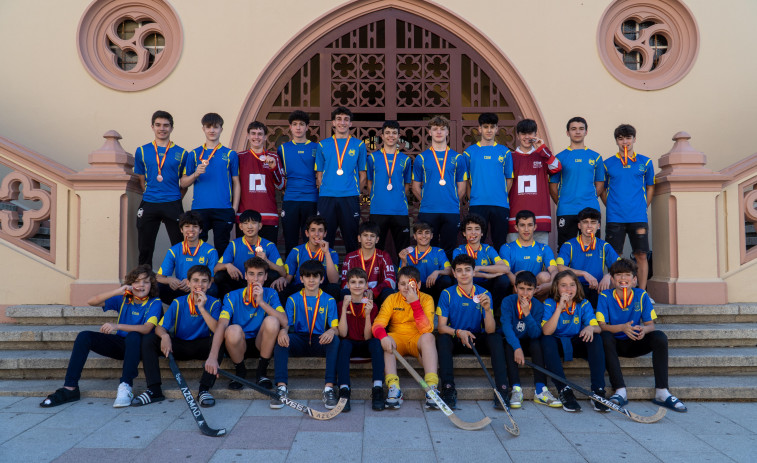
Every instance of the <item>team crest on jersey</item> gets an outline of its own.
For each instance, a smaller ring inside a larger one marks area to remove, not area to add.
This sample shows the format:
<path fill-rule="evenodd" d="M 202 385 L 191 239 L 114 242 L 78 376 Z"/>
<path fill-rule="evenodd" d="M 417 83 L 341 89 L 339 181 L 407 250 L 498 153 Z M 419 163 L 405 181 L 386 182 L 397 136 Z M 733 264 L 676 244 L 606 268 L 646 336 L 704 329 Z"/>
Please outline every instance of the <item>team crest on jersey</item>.
<path fill-rule="evenodd" d="M 200 265 L 201 264 L 205 264 L 206 259 L 204 258 L 206 257 L 200 257 L 198 261 Z"/>
<path fill-rule="evenodd" d="M 504 163 L 504 156 L 500 156 L 499 155 L 498 160 L 500 163 Z"/>
<path fill-rule="evenodd" d="M 645 170 L 645 166 L 643 165 L 639 165 L 639 170 L 640 172 L 644 172 Z"/>
<path fill-rule="evenodd" d="M 533 168 L 537 169 L 541 169 L 542 167 L 542 162 L 540 161 L 534 161 L 533 164 Z"/>
<path fill-rule="evenodd" d="M 543 260 L 542 256 L 537 256 L 537 262 L 541 263 Z"/>
<path fill-rule="evenodd" d="M 311 154 L 314 159 L 316 156 L 316 150 L 314 147 Z"/>
<path fill-rule="evenodd" d="M 523 321 L 519 321 L 516 326 L 516 331 L 520 332 L 524 332 L 526 327 L 525 323 Z"/>
<path fill-rule="evenodd" d="M 579 324 L 580 322 L 580 318 L 578 316 L 574 316 L 573 320 L 573 324 Z"/>
<path fill-rule="evenodd" d="M 348 153 L 350 157 L 354 157 L 356 154 L 356 150 L 352 149 L 348 151 Z"/>
<path fill-rule="evenodd" d="M 595 160 L 593 159 L 589 159 L 588 162 L 591 165 L 595 165 Z"/>

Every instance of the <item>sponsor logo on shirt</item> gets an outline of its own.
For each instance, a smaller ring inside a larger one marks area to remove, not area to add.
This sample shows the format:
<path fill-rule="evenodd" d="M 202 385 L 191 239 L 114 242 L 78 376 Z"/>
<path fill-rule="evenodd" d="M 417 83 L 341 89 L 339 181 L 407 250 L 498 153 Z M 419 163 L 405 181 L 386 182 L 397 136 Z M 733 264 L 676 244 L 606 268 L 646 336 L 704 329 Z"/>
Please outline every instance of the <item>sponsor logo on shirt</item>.
<path fill-rule="evenodd" d="M 540 161 L 534 161 L 533 164 L 533 168 L 538 169 L 542 168 L 542 162 Z"/>
<path fill-rule="evenodd" d="M 395 307 L 394 306 L 393 311 L 405 311 L 405 309 L 401 307 Z"/>
<path fill-rule="evenodd" d="M 582 163 L 582 159 L 578 158 L 577 158 L 573 160 L 575 161 L 573 162 L 578 163 Z M 590 163 L 592 162 L 591 160 Z"/>

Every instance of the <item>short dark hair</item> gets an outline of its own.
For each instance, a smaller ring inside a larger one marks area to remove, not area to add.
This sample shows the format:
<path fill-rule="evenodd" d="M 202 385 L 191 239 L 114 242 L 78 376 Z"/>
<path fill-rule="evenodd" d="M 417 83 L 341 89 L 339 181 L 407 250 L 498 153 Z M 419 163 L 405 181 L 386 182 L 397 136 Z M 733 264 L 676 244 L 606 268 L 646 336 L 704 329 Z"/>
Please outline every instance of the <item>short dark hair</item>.
<path fill-rule="evenodd" d="M 202 117 L 201 122 L 203 126 L 213 126 L 217 125 L 223 128 L 224 120 L 220 115 L 216 113 L 207 113 Z"/>
<path fill-rule="evenodd" d="M 180 230 L 184 225 L 193 225 L 202 226 L 202 217 L 199 212 L 195 211 L 187 211 L 179 216 L 179 226 Z"/>
<path fill-rule="evenodd" d="M 209 280 L 213 277 L 210 270 L 206 265 L 193 265 L 187 272 L 187 280 L 190 280 L 194 274 L 199 274 L 202 276 L 207 276 Z"/>
<path fill-rule="evenodd" d="M 124 283 L 127 285 L 132 285 L 141 275 L 146 274 L 150 282 L 150 290 L 148 294 L 148 298 L 154 298 L 159 296 L 158 281 L 157 283 L 156 275 L 153 271 L 151 265 L 147 264 L 141 264 L 136 267 L 127 273 L 124 279 Z"/>
<path fill-rule="evenodd" d="M 299 269 L 299 273 L 300 277 L 313 276 L 317 276 L 321 278 L 325 277 L 325 269 L 323 265 L 320 261 L 313 259 L 304 262 L 300 265 Z"/>
<path fill-rule="evenodd" d="M 305 229 L 307 230 L 309 229 L 311 225 L 315 224 L 316 225 L 323 225 L 325 230 L 327 230 L 327 223 L 325 219 L 321 216 L 314 215 L 307 217 L 305 224 Z"/>
<path fill-rule="evenodd" d="M 636 137 L 636 129 L 632 125 L 628 124 L 620 124 L 614 131 L 614 138 L 616 139 L 619 137 Z"/>
<path fill-rule="evenodd" d="M 588 130 L 588 126 L 587 122 L 584 117 L 576 116 L 568 120 L 567 124 L 566 125 L 566 130 L 570 130 L 570 124 L 574 122 L 582 123 L 584 126 L 584 128 Z"/>
<path fill-rule="evenodd" d="M 420 278 L 421 278 L 419 270 L 415 267 L 411 265 L 402 267 L 398 270 L 397 275 L 397 281 L 399 281 L 400 277 L 405 276 L 411 279 L 413 279 L 421 285 Z"/>
<path fill-rule="evenodd" d="M 259 129 L 263 130 L 264 135 L 267 135 L 268 131 L 268 130 L 267 126 L 263 123 L 258 121 L 253 121 L 248 125 L 247 129 L 247 133 L 254 129 Z"/>
<path fill-rule="evenodd" d="M 358 231 L 358 236 L 366 232 L 372 233 L 379 236 L 380 230 L 379 225 L 375 222 L 369 220 L 369 221 L 362 222 L 359 226 Z"/>
<path fill-rule="evenodd" d="M 469 265 L 475 269 L 476 265 L 476 260 L 472 257 L 467 254 L 460 254 L 453 259 L 451 265 L 452 269 L 455 270 L 458 266 L 465 265 Z"/>
<path fill-rule="evenodd" d="M 462 220 L 460 224 L 460 231 L 464 233 L 467 225 L 473 223 L 479 225 L 482 231 L 485 232 L 486 223 L 484 219 L 480 216 L 476 214 L 467 214 Z"/>
<path fill-rule="evenodd" d="M 499 119 L 497 115 L 494 113 L 487 112 L 485 113 L 481 113 L 478 118 L 478 120 L 479 126 L 483 126 L 485 124 L 491 124 L 495 125 L 498 124 Z"/>
<path fill-rule="evenodd" d="M 533 219 L 534 223 L 536 223 L 536 217 L 535 213 L 529 210 L 524 209 L 518 212 L 515 217 L 515 225 L 517 226 L 518 222 L 522 219 L 526 219 L 530 218 Z"/>
<path fill-rule="evenodd" d="M 393 129 L 400 130 L 400 125 L 398 121 L 394 120 L 386 120 L 382 125 L 381 130 L 382 134 L 384 130 L 388 128 Z"/>
<path fill-rule="evenodd" d="M 533 133 L 537 132 L 538 128 L 536 122 L 531 119 L 523 119 L 517 123 L 516 128 L 516 133 Z"/>
<path fill-rule="evenodd" d="M 363 269 L 359 267 L 353 267 L 348 270 L 345 276 L 345 282 L 349 282 L 351 278 L 361 278 L 367 282 L 368 279 L 367 272 Z"/>
<path fill-rule="evenodd" d="M 579 213 L 577 217 L 578 221 L 580 222 L 586 219 L 591 219 L 601 221 L 601 213 L 595 208 L 589 207 L 582 209 Z"/>
<path fill-rule="evenodd" d="M 583 287 L 575 273 L 572 270 L 568 269 L 559 272 L 556 274 L 552 282 L 550 293 L 550 297 L 554 299 L 556 302 L 560 300 L 559 287 L 559 281 L 565 277 L 569 277 L 573 279 L 576 285 L 576 294 L 574 298 L 574 302 L 579 303 L 585 298 Z"/>
<path fill-rule="evenodd" d="M 352 122 L 353 118 L 353 114 L 351 110 L 343 106 L 339 106 L 333 110 L 331 114 L 331 120 L 333 120 L 339 115 L 345 115 L 349 117 Z"/>
<path fill-rule="evenodd" d="M 420 232 L 418 231 L 423 231 L 428 230 L 433 231 L 432 227 L 427 223 L 425 222 L 415 222 L 412 228 L 413 232 L 413 234 Z"/>
<path fill-rule="evenodd" d="M 450 129 L 450 120 L 444 116 L 438 115 L 434 115 L 428 122 L 427 127 L 430 128 L 434 126 L 443 127 Z"/>
<path fill-rule="evenodd" d="M 525 270 L 517 273 L 515 281 L 515 285 L 516 287 L 521 283 L 535 288 L 537 285 L 537 280 L 535 275 L 529 271 Z"/>
<path fill-rule="evenodd" d="M 255 269 L 259 269 L 268 270 L 269 266 L 267 262 L 263 258 L 256 256 L 247 259 L 244 263 L 245 272 L 246 271 L 251 268 Z"/>
<path fill-rule="evenodd" d="M 257 210 L 248 209 L 240 214 L 239 219 L 240 224 L 244 223 L 248 221 L 254 221 L 252 222 L 262 223 L 262 216 Z"/>
<path fill-rule="evenodd" d="M 288 118 L 288 122 L 290 125 L 295 121 L 301 121 L 305 123 L 305 125 L 309 125 L 310 121 L 309 114 L 301 110 L 296 110 L 291 112 Z"/>
<path fill-rule="evenodd" d="M 151 125 L 155 125 L 154 124 L 157 118 L 167 119 L 169 122 L 171 127 L 175 126 L 174 125 L 174 122 L 173 117 L 171 114 L 166 111 L 160 110 L 154 112 L 151 118 Z"/>
<path fill-rule="evenodd" d="M 634 276 L 637 276 L 637 264 L 631 260 L 626 258 L 621 258 L 613 263 L 609 268 L 609 272 L 611 276 L 622 273 L 630 273 Z"/>

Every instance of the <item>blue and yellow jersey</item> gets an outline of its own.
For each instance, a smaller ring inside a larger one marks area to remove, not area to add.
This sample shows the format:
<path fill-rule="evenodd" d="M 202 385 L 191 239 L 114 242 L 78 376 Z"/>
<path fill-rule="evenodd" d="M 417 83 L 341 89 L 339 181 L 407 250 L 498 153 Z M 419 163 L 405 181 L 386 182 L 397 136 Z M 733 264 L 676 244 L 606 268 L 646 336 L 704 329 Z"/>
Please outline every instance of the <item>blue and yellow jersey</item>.
<path fill-rule="evenodd" d="M 435 271 L 440 271 L 450 267 L 450 264 L 445 252 L 441 248 L 433 247 L 429 247 L 426 252 L 420 252 L 414 247 L 412 252 L 407 256 L 408 265 L 404 260 L 400 259 L 400 268 L 409 265 L 418 269 L 420 273 L 420 283 L 424 284 L 429 275 Z"/>
<path fill-rule="evenodd" d="M 293 328 L 293 332 L 301 334 L 312 334 L 313 338 L 319 336 L 327 330 L 338 326 L 338 315 L 335 300 L 331 296 L 319 289 L 318 296 L 305 296 L 304 289 L 299 292 L 292 295 L 287 299 L 285 312 L 288 318 L 289 326 Z"/>
<path fill-rule="evenodd" d="M 609 325 L 619 325 L 631 322 L 633 326 L 638 326 L 657 318 L 652 302 L 647 292 L 639 288 L 629 288 L 633 295 L 630 303 L 623 309 L 619 301 L 623 302 L 623 294 L 622 290 L 617 290 L 609 289 L 600 293 L 596 315 L 597 322 L 603 322 Z M 628 338 L 626 334 L 622 332 L 614 333 L 615 338 L 623 339 Z"/>
<path fill-rule="evenodd" d="M 190 295 L 186 295 L 175 299 L 166 311 L 160 321 L 160 326 L 164 328 L 168 333 L 179 339 L 188 341 L 207 337 L 211 336 L 211 332 L 207 324 L 197 308 L 193 315 L 188 300 Z M 218 320 L 221 310 L 221 301 L 213 297 L 208 295 L 205 304 L 205 309 L 214 319 Z"/>
<path fill-rule="evenodd" d="M 219 147 L 214 154 L 212 146 L 205 149 L 201 146 L 189 153 L 186 166 L 186 175 L 193 175 L 202 160 L 207 160 L 213 153 L 204 173 L 198 177 L 194 183 L 192 209 L 232 209 L 232 178 L 239 176 L 239 160 L 236 152 L 224 146 Z"/>
<path fill-rule="evenodd" d="M 467 162 L 465 156 L 451 149 L 447 152 L 446 165 L 445 161 L 445 151 L 436 152 L 428 149 L 417 155 L 414 161 L 412 180 L 422 183 L 422 196 L 419 213 L 452 213 L 459 214 L 460 206 L 457 191 L 457 183 L 467 181 Z M 444 185 L 438 183 L 442 180 L 440 166 L 444 172 Z"/>
<path fill-rule="evenodd" d="M 599 281 L 603 278 L 604 274 L 609 268 L 619 257 L 613 248 L 607 242 L 595 237 L 595 242 L 594 249 L 583 250 L 577 238 L 572 238 L 564 243 L 561 247 L 558 254 L 557 264 L 566 266 L 570 268 L 587 272 Z M 583 285 L 588 284 L 583 276 L 578 278 Z"/>
<path fill-rule="evenodd" d="M 383 151 L 379 150 L 367 156 L 367 179 L 372 182 L 370 210 L 370 214 L 387 215 L 408 215 L 408 208 L 407 197 L 405 193 L 405 185 L 412 182 L 412 158 L 401 152 L 397 153 L 396 160 L 393 153 L 387 153 L 385 159 Z M 390 171 L 392 188 L 388 191 L 389 177 Z"/>
<path fill-rule="evenodd" d="M 459 255 L 467 254 L 474 258 L 476 262 L 476 266 L 486 266 L 493 265 L 503 260 L 491 245 L 481 243 L 481 247 L 478 251 L 474 251 L 467 246 L 469 245 L 461 245 L 454 249 L 452 255 L 453 259 Z M 474 277 L 474 283 L 480 284 L 486 281 L 486 279 L 482 277 Z"/>
<path fill-rule="evenodd" d="M 474 284 L 472 293 L 467 295 L 463 293 L 459 286 L 456 285 L 446 289 L 441 293 L 436 311 L 436 315 L 447 317 L 447 325 L 454 329 L 466 330 L 476 334 L 485 332 L 484 326 L 485 310 L 480 303 L 474 302 L 473 295 L 487 295 L 492 300 L 491 294 L 485 289 Z"/>
<path fill-rule="evenodd" d="M 319 142 L 320 149 L 316 154 L 315 171 L 323 173 L 319 195 L 325 197 L 347 197 L 359 195 L 359 171 L 366 171 L 366 147 L 363 141 L 355 137 L 343 138 L 338 139 L 332 136 Z M 339 158 L 343 155 L 341 167 L 343 175 L 338 175 L 339 165 Z"/>
<path fill-rule="evenodd" d="M 300 264 L 308 260 L 315 259 L 319 261 L 323 264 L 325 257 L 320 249 L 314 253 L 311 253 L 307 247 L 307 243 L 294 247 L 288 256 L 284 265 L 286 273 L 294 277 L 293 284 L 300 284 L 301 282 L 300 276 L 298 270 Z M 338 273 L 338 254 L 331 248 L 329 248 L 329 254 L 330 254 L 335 267 Z"/>
<path fill-rule="evenodd" d="M 156 298 L 149 299 L 143 302 L 139 302 L 121 295 L 117 295 L 107 299 L 104 304 L 103 311 L 113 310 L 118 312 L 117 324 L 131 325 L 138 326 L 146 323 L 150 323 L 156 326 L 162 313 L 162 304 L 160 299 Z M 129 333 L 119 330 L 116 335 L 124 337 Z"/>
<path fill-rule="evenodd" d="M 138 148 L 135 153 L 134 174 L 145 176 L 145 190 L 143 194 L 144 202 L 161 203 L 176 201 L 181 199 L 179 180 L 185 168 L 187 155 L 184 149 L 172 143 L 169 148 L 157 146 L 151 142 Z M 157 180 L 159 170 L 163 181 Z M 158 163 L 161 163 L 160 169 Z"/>
<path fill-rule="evenodd" d="M 513 273 L 526 270 L 536 275 L 540 272 L 557 265 L 553 252 L 549 246 L 533 241 L 531 245 L 527 246 L 521 244 L 520 239 L 514 241 L 503 245 L 500 250 L 500 256 L 508 265 Z"/>
<path fill-rule="evenodd" d="M 562 170 L 550 176 L 550 183 L 558 184 L 558 195 L 557 216 L 576 215 L 585 208 L 590 207 L 599 210 L 599 203 L 596 193 L 595 182 L 605 182 L 605 172 L 603 160 L 600 154 L 588 148 L 574 150 L 569 147 L 556 155 L 562 166 Z"/>
<path fill-rule="evenodd" d="M 604 161 L 605 173 L 605 185 L 607 190 L 606 219 L 607 223 L 648 223 L 646 187 L 655 184 L 653 161 L 645 156 L 634 153 L 635 160 L 629 159 L 627 165 L 623 165 L 619 153 Z"/>
<path fill-rule="evenodd" d="M 496 144 L 489 146 L 483 146 L 478 143 L 469 147 L 463 152 L 467 159 L 469 180 L 471 184 L 470 206 L 487 205 L 509 208 L 509 203 L 506 179 L 514 179 L 512 155 L 507 146 Z"/>
<path fill-rule="evenodd" d="M 501 314 L 500 318 L 501 326 L 501 333 L 504 335 L 507 342 L 514 350 L 521 348 L 520 339 L 526 336 L 532 339 L 539 338 L 542 334 L 541 325 L 544 312 L 544 305 L 536 298 L 531 298 L 531 307 L 528 315 L 523 314 L 518 307 L 518 294 L 512 294 L 503 299 L 501 305 Z"/>
<path fill-rule="evenodd" d="M 256 239 L 252 244 L 247 243 L 246 237 L 234 239 L 227 247 L 218 263 L 231 263 L 244 274 L 245 272 L 244 263 L 249 259 L 256 256 L 255 249 L 259 246 L 263 248 L 268 260 L 280 266 L 283 266 L 283 262 L 276 246 L 271 242 L 265 239 L 259 237 L 260 241 L 259 244 Z"/>
<path fill-rule="evenodd" d="M 563 310 L 559 317 L 556 329 L 553 335 L 563 337 L 571 337 L 579 334 L 582 329 L 587 326 L 598 326 L 594 310 L 589 301 L 586 298 L 577 304 L 571 315 L 568 311 Z M 542 326 L 549 320 L 556 309 L 557 303 L 554 299 L 548 298 L 544 303 L 544 311 L 541 324 Z"/>
<path fill-rule="evenodd" d="M 228 319 L 230 324 L 241 325 L 247 339 L 254 338 L 257 336 L 263 321 L 267 314 L 263 308 L 253 301 L 249 301 L 248 288 L 243 288 L 229 292 L 225 297 L 219 319 Z M 284 312 L 277 292 L 270 287 L 263 287 L 263 300 L 275 310 Z"/>
<path fill-rule="evenodd" d="M 169 249 L 157 273 L 158 275 L 169 276 L 173 275 L 180 280 L 186 279 L 188 270 L 195 265 L 204 265 L 208 267 L 213 275 L 215 266 L 218 262 L 218 254 L 215 248 L 209 244 L 200 240 L 196 253 L 194 248 L 190 247 L 190 254 L 184 254 L 183 249 L 183 242 L 178 243 Z"/>
<path fill-rule="evenodd" d="M 317 154 L 320 150 L 320 144 L 310 141 L 303 143 L 297 143 L 290 141 L 281 145 L 278 149 L 278 155 L 282 164 L 283 170 L 287 183 L 283 198 L 283 201 L 305 201 L 316 202 L 318 198 L 318 189 L 316 185 L 315 170 L 315 163 Z"/>

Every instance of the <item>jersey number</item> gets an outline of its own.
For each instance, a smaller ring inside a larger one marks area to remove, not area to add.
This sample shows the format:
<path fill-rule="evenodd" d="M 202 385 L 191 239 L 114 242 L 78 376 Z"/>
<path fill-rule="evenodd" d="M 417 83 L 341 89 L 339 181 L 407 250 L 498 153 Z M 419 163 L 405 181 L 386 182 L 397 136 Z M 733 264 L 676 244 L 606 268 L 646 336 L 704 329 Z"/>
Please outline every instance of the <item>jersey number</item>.
<path fill-rule="evenodd" d="M 249 174 L 249 192 L 266 192 L 265 178 L 265 174 Z"/>
<path fill-rule="evenodd" d="M 522 194 L 537 193 L 537 177 L 534 175 L 523 175 L 518 177 L 518 194 Z"/>

